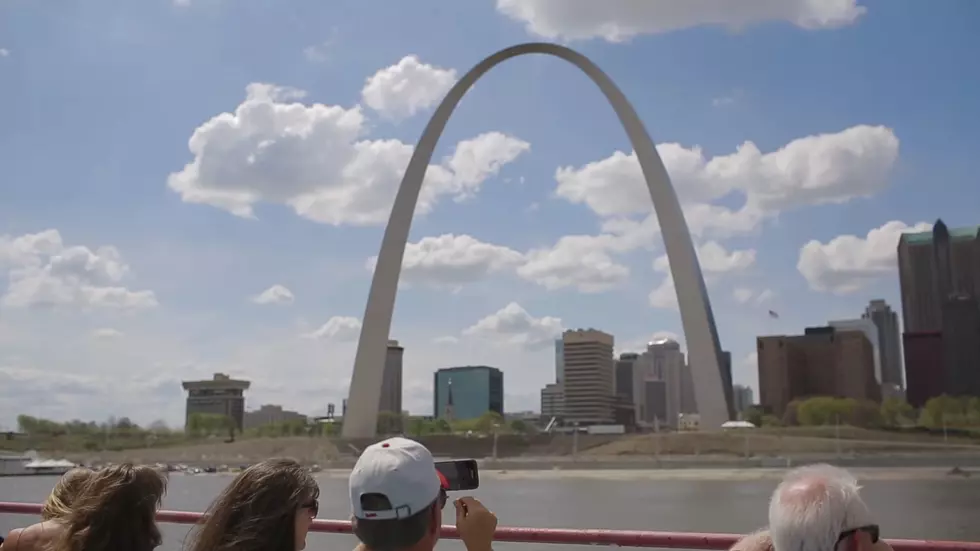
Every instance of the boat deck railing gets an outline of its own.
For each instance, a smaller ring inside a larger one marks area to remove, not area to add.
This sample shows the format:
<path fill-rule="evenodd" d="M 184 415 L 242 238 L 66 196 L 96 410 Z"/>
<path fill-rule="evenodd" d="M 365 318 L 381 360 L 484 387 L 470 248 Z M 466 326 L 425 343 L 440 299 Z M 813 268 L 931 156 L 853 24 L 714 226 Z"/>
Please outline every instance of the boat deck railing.
<path fill-rule="evenodd" d="M 584 529 L 563 529 L 512 527 L 498 527 L 493 540 L 500 542 L 590 545 L 604 545 L 624 547 L 677 549 L 728 550 L 742 536 L 734 534 L 663 532 L 628 530 Z M 980 542 L 966 542 L 931 540 L 892 539 L 888 541 L 895 551 L 980 551 Z M 169 511 L 158 511 L 157 518 L 160 523 L 197 524 L 204 516 L 198 512 Z M 316 519 L 310 531 L 322 533 L 351 534 L 352 530 L 350 521 Z M 0 502 L 0 513 L 31 515 L 40 515 L 42 505 L 33 503 Z M 455 526 L 443 525 L 441 533 L 441 538 L 460 539 Z"/>

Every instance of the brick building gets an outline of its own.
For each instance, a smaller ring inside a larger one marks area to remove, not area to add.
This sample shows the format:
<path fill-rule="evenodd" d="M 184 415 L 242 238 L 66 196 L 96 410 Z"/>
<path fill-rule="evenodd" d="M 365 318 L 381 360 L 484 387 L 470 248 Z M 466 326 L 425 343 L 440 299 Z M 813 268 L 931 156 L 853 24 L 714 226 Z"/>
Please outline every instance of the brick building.
<path fill-rule="evenodd" d="M 881 390 L 876 378 L 873 348 L 863 331 L 839 330 L 832 327 L 806 328 L 804 335 L 758 337 L 757 342 L 758 368 L 760 395 L 760 404 L 775 415 L 782 416 L 788 404 L 794 400 L 814 396 L 830 396 L 862 400 L 881 401 Z"/>

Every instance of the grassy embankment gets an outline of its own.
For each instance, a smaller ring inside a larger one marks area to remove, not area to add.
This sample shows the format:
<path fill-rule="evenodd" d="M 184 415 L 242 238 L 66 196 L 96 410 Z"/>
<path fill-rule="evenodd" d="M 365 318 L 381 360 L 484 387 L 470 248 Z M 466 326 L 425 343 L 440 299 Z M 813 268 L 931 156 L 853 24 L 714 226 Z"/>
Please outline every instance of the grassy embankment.
<path fill-rule="evenodd" d="M 830 453 L 883 454 L 947 451 L 952 452 L 980 452 L 980 439 L 958 438 L 862 429 L 849 427 L 796 427 L 736 431 L 609 436 L 581 435 L 577 443 L 580 456 L 595 458 L 639 458 L 660 455 L 743 456 L 779 456 Z M 44 439 L 20 439 L 0 441 L 0 452 L 8 453 L 34 449 L 45 455 L 84 461 L 121 461 L 182 463 L 243 464 L 275 456 L 286 456 L 324 465 L 353 458 L 356 450 L 369 443 L 365 441 L 348 442 L 337 438 L 314 437 L 244 438 L 228 444 L 221 439 L 193 440 L 176 437 L 149 442 L 118 440 L 107 442 L 107 449 L 91 449 L 91 445 L 68 436 Z M 498 456 L 502 458 L 527 457 L 559 457 L 571 455 L 575 447 L 574 439 L 567 435 L 543 435 L 531 436 L 501 435 L 498 441 Z M 436 455 L 455 456 L 488 457 L 492 455 L 492 438 L 443 435 L 420 438 Z"/>

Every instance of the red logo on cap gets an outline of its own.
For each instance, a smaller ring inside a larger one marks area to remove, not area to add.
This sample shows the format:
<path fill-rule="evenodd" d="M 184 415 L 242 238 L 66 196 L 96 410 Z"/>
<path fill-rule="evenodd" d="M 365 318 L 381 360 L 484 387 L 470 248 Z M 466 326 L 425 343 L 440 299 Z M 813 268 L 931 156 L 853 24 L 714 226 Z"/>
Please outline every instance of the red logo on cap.
<path fill-rule="evenodd" d="M 384 448 L 388 448 L 390 447 L 390 443 L 382 443 L 382 447 Z"/>
<path fill-rule="evenodd" d="M 448 489 L 449 487 L 449 482 L 448 480 L 443 473 L 437 470 L 436 472 L 438 477 L 440 481 L 441 488 L 444 489 Z"/>

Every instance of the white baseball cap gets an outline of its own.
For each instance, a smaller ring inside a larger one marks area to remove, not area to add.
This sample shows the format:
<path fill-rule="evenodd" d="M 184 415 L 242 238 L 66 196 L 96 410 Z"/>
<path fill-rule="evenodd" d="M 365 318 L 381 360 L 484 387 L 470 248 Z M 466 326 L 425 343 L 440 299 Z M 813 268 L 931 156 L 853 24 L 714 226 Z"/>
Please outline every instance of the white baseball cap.
<path fill-rule="evenodd" d="M 351 473 L 349 481 L 350 500 L 354 517 L 363 520 L 403 519 L 422 511 L 436 500 L 446 484 L 444 477 L 436 470 L 434 459 L 428 449 L 418 442 L 405 438 L 395 437 L 368 446 L 360 456 Z M 375 507 L 365 510 L 362 503 L 362 497 L 371 494 L 386 497 L 388 507 Z"/>

